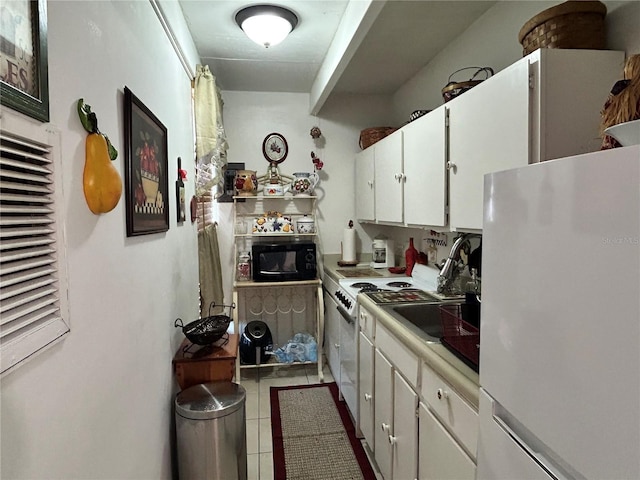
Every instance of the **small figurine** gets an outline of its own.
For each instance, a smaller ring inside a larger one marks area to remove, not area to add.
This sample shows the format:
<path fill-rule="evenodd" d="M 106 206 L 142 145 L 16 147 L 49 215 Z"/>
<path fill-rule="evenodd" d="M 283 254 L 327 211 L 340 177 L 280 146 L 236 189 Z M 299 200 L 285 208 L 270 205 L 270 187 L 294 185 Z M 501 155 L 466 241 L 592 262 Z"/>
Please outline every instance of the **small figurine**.
<path fill-rule="evenodd" d="M 319 157 L 316 156 L 315 152 L 312 151 L 311 154 L 312 162 L 314 166 L 314 171 L 318 171 L 322 170 L 324 164 Z"/>
<path fill-rule="evenodd" d="M 321 130 L 316 126 L 315 126 L 311 128 L 310 134 L 313 139 L 319 139 L 322 134 Z"/>

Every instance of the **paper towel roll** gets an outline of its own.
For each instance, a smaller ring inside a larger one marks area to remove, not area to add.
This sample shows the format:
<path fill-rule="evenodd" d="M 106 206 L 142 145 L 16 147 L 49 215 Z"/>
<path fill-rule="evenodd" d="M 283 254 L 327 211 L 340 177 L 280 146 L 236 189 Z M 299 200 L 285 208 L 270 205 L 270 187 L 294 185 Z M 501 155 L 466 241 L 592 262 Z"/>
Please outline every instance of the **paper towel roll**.
<path fill-rule="evenodd" d="M 352 262 L 356 261 L 356 233 L 354 228 L 348 228 L 344 230 L 343 234 L 342 251 L 342 261 L 347 262 Z"/>

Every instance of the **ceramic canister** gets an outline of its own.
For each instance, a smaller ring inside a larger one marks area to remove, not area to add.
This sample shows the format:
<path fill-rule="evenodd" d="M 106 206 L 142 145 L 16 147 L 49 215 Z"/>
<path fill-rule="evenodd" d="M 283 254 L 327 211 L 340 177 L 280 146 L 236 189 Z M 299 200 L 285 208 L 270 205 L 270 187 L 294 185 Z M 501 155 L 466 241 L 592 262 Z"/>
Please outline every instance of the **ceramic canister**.
<path fill-rule="evenodd" d="M 294 179 L 291 185 L 291 193 L 295 195 L 299 195 L 308 196 L 312 194 L 314 188 L 319 180 L 319 176 L 314 172 L 310 173 L 306 172 L 298 172 L 293 174 Z"/>
<path fill-rule="evenodd" d="M 252 196 L 256 195 L 258 183 L 257 178 L 256 171 L 248 170 L 239 170 L 236 172 L 234 186 L 235 186 L 236 194 L 240 196 Z"/>
<path fill-rule="evenodd" d="M 311 234 L 315 233 L 315 222 L 313 218 L 312 218 L 305 215 L 296 221 L 296 229 L 297 233 L 302 234 Z"/>

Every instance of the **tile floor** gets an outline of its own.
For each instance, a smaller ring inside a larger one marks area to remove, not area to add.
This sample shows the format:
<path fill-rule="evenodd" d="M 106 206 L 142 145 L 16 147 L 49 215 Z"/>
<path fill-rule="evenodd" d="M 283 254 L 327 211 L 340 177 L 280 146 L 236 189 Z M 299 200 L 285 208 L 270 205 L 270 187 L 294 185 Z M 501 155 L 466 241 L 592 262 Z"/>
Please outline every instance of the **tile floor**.
<path fill-rule="evenodd" d="M 307 365 L 295 365 L 284 367 L 242 369 L 240 382 L 246 390 L 247 394 L 246 402 L 247 436 L 248 480 L 273 480 L 273 472 L 272 441 L 270 411 L 270 387 L 277 386 L 312 384 L 320 383 L 317 372 L 317 366 L 313 364 Z M 334 381 L 330 371 L 325 364 L 324 370 L 324 382 L 330 382 Z"/>

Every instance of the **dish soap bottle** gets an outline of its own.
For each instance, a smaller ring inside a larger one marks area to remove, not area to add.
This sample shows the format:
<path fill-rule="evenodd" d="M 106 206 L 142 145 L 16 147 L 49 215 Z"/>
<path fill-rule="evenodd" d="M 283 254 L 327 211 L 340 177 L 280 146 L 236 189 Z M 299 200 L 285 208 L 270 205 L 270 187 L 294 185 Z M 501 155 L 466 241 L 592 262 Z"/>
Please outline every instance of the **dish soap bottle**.
<path fill-rule="evenodd" d="M 418 258 L 418 251 L 414 246 L 414 242 L 412 237 L 409 241 L 409 246 L 405 253 L 406 275 L 410 277 L 414 266 Z"/>

